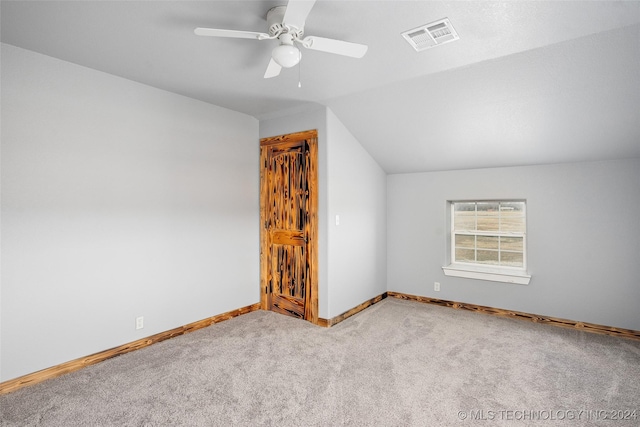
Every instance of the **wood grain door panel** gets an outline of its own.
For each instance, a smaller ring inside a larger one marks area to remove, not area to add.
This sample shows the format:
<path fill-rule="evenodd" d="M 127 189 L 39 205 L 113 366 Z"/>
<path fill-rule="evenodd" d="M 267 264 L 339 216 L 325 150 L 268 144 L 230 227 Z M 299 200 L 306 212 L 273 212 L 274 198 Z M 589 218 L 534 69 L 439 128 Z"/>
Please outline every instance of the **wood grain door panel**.
<path fill-rule="evenodd" d="M 317 152 L 317 131 L 308 131 L 261 140 L 261 308 L 312 321 L 317 324 Z"/>

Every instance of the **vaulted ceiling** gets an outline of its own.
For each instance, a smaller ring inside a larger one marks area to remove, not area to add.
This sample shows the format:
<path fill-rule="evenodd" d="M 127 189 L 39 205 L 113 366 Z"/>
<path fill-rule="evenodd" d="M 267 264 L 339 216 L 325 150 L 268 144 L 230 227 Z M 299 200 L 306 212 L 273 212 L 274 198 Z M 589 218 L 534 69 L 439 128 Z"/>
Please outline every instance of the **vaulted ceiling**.
<path fill-rule="evenodd" d="M 276 41 L 199 37 L 192 32 L 196 26 L 267 32 L 266 13 L 271 8 L 287 1 L 1 1 L 1 42 L 34 51 L 264 119 L 286 115 L 320 105 L 328 106 L 388 173 L 475 168 L 640 157 L 640 1 L 355 1 L 317 0 L 305 24 L 305 34 L 333 38 L 369 45 L 368 53 L 361 60 L 304 49 L 300 66 L 283 70 L 278 78 L 262 78 Z M 416 53 L 401 36 L 401 32 L 447 17 L 461 38 L 457 41 Z"/>

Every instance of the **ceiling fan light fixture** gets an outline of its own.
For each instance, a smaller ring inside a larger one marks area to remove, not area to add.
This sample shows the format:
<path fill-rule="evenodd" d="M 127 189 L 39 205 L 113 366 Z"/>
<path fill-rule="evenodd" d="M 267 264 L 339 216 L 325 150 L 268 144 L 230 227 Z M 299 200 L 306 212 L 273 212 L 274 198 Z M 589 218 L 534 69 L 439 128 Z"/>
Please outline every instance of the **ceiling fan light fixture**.
<path fill-rule="evenodd" d="M 301 57 L 301 53 L 299 49 L 295 46 L 291 44 L 283 43 L 273 49 L 272 53 L 272 57 L 277 64 L 285 68 L 289 68 L 294 66 L 299 63 Z"/>

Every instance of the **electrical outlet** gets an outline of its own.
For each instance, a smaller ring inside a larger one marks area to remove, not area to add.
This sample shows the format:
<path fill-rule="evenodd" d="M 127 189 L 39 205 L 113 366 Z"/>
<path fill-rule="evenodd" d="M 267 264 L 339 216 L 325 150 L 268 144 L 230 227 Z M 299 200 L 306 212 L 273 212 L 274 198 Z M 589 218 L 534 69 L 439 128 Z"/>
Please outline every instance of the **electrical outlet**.
<path fill-rule="evenodd" d="M 434 282 L 434 291 L 438 291 L 439 293 L 440 289 L 440 283 L 438 282 Z"/>
<path fill-rule="evenodd" d="M 144 317 L 142 316 L 136 318 L 136 329 L 142 329 L 144 326 Z"/>

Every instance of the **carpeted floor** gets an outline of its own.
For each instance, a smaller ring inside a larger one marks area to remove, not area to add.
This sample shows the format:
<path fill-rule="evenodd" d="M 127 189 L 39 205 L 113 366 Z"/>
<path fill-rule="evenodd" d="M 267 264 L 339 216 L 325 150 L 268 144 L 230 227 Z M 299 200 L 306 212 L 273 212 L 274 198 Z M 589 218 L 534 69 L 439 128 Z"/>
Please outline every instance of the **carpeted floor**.
<path fill-rule="evenodd" d="M 389 298 L 329 329 L 270 312 L 258 311 L 142 349 L 49 381 L 0 396 L 0 426 L 357 426 L 535 425 L 548 426 L 602 425 L 607 426 L 640 426 L 640 342 Z"/>

